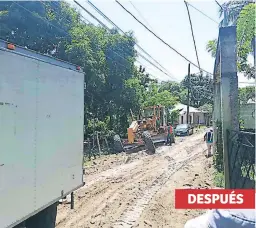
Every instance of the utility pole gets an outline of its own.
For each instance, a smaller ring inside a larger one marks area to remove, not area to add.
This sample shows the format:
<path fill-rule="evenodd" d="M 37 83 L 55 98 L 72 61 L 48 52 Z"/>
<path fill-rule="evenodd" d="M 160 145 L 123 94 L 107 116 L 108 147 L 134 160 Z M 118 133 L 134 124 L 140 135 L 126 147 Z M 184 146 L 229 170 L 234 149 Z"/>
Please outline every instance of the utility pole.
<path fill-rule="evenodd" d="M 188 87 L 187 102 L 187 114 L 186 118 L 187 120 L 187 124 L 189 124 L 189 112 L 190 98 L 190 62 L 188 65 Z"/>

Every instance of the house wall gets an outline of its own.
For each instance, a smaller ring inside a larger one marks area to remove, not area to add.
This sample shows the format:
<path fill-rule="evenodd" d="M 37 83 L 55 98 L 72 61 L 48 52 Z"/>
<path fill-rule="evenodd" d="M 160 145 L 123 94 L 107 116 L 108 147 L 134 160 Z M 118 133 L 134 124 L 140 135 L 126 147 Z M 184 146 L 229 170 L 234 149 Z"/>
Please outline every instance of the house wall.
<path fill-rule="evenodd" d="M 187 115 L 185 114 L 181 115 L 179 117 L 179 124 L 183 124 L 187 123 Z M 191 113 L 190 112 L 189 117 L 191 120 L 191 124 L 193 124 L 194 118 L 193 113 Z"/>
<path fill-rule="evenodd" d="M 194 113 L 194 124 L 206 125 L 204 124 L 206 124 L 206 120 L 205 115 L 204 113 Z"/>
<path fill-rule="evenodd" d="M 207 124 L 207 118 L 205 114 L 203 113 L 191 113 L 190 112 L 189 117 L 191 120 L 191 122 L 189 121 L 190 124 L 197 124 L 195 125 L 199 124 L 203 125 Z M 179 124 L 183 124 L 187 123 L 187 118 L 186 114 L 184 114 L 179 116 L 179 121 L 178 119 Z M 183 123 L 182 121 L 183 118 Z"/>

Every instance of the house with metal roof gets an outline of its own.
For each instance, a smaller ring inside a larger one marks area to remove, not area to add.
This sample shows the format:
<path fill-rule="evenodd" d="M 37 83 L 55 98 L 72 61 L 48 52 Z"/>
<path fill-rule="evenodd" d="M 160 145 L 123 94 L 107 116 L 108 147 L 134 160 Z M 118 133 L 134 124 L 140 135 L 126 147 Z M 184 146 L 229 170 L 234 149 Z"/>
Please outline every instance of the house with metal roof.
<path fill-rule="evenodd" d="M 211 113 L 208 112 L 210 111 L 204 111 L 194 107 L 190 106 L 189 107 L 189 119 L 188 123 L 194 125 L 209 125 L 210 123 L 211 117 Z M 174 108 L 169 110 L 170 113 L 174 112 L 172 111 L 177 111 L 179 114 L 177 120 L 175 121 L 177 125 L 178 124 L 182 124 L 187 123 L 187 105 L 186 105 L 179 103 L 175 105 Z"/>

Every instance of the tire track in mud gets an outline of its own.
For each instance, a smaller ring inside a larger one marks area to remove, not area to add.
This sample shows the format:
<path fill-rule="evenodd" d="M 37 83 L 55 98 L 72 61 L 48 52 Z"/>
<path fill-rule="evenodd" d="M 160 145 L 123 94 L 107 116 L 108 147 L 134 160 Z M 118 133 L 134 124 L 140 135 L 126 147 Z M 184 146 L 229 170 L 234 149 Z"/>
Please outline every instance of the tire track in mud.
<path fill-rule="evenodd" d="M 114 176 L 114 177 L 123 176 L 123 173 L 121 172 L 125 172 L 129 170 L 129 171 L 133 170 L 132 168 L 138 165 L 141 165 L 139 164 L 143 162 L 141 160 L 139 161 L 135 161 L 131 163 L 127 164 L 123 164 L 113 168 L 107 170 L 100 173 L 95 176 L 94 177 L 92 180 L 87 183 L 81 188 L 79 189 L 84 189 L 89 187 L 92 185 L 93 185 L 98 182 L 103 181 Z"/>
<path fill-rule="evenodd" d="M 113 176 L 109 178 L 102 179 L 102 185 L 99 186 L 93 186 L 99 182 L 95 182 L 89 185 L 85 188 L 83 186 L 83 190 L 90 193 L 89 195 L 85 194 L 80 188 L 78 198 L 77 208 L 69 213 L 57 222 L 56 227 L 65 227 L 69 228 L 74 227 L 74 228 L 81 227 L 93 227 L 98 226 L 94 224 L 98 221 L 93 221 L 94 219 L 101 215 L 101 218 L 106 213 L 105 209 L 109 209 L 109 208 L 115 199 L 120 199 L 123 192 L 132 192 L 126 188 L 133 186 L 135 180 L 140 181 L 147 177 L 153 171 L 149 168 L 143 171 L 143 166 L 141 166 L 141 169 L 130 170 L 129 169 L 130 175 L 126 173 L 122 173 L 117 176 Z M 157 168 L 158 164 L 156 164 L 150 168 L 154 169 Z M 90 222 L 89 226 L 85 226 L 85 224 Z M 130 202 L 129 197 L 125 200 Z M 96 187 L 96 188 L 91 190 L 92 187 Z M 144 163 L 144 165 L 149 165 L 147 164 Z M 151 161 L 146 161 L 148 163 Z M 100 198 L 98 199 L 99 194 Z M 95 190 L 97 191 L 95 194 Z M 138 163 L 134 164 L 137 165 Z"/>
<path fill-rule="evenodd" d="M 134 170 L 131 168 L 135 167 L 141 163 L 143 161 L 134 161 L 134 162 L 127 164 L 123 164 L 119 166 L 106 170 L 98 174 L 92 176 L 90 181 L 86 183 L 83 187 L 79 188 L 75 193 L 75 197 L 76 205 L 77 209 L 73 210 L 75 211 L 66 210 L 63 213 L 62 211 L 58 212 L 59 220 L 57 216 L 58 220 L 56 224 L 57 227 L 61 224 L 65 223 L 66 221 L 70 220 L 70 214 L 74 214 L 74 218 L 76 216 L 76 212 L 77 212 L 83 208 L 83 205 L 79 201 L 83 199 L 81 198 L 87 197 L 85 191 L 95 185 L 99 182 L 103 182 L 107 180 L 112 177 L 118 177 L 116 178 L 123 176 L 125 172 Z M 103 191 L 101 190 L 102 186 L 97 186 L 98 193 L 102 193 L 107 188 L 103 188 Z M 95 196 L 98 194 L 94 192 L 95 188 L 94 190 L 93 188 L 92 193 L 93 191 Z M 69 205 L 63 205 L 65 206 L 63 207 L 67 206 Z M 88 208 L 87 211 L 88 213 Z"/>
<path fill-rule="evenodd" d="M 115 228 L 130 228 L 135 226 L 143 211 L 148 205 L 151 200 L 161 189 L 169 180 L 174 174 L 186 165 L 200 156 L 201 156 L 201 150 L 189 157 L 180 161 L 178 161 L 172 160 L 165 171 L 159 176 L 154 180 L 153 184 L 149 186 L 145 191 L 144 189 L 144 194 L 139 198 L 138 199 L 136 203 L 128 208 L 125 213 L 122 214 L 122 215 L 113 226 Z M 175 167 L 171 166 L 173 165 L 177 167 Z"/>
<path fill-rule="evenodd" d="M 192 160 L 195 155 L 201 153 L 200 146 L 199 137 L 195 135 L 194 137 L 179 140 L 178 142 L 171 147 L 160 147 L 155 155 L 146 156 L 126 164 L 125 163 L 97 174 L 89 176 L 88 181 L 85 186 L 76 191 L 75 195 L 76 201 L 75 210 L 70 211 L 66 208 L 61 208 L 60 214 L 56 227 L 64 228 L 97 227 L 130 227 L 135 224 L 145 208 L 154 196 L 171 177 L 175 173 L 185 165 Z M 188 153 L 186 149 L 190 145 L 188 150 L 193 151 L 197 147 L 200 151 L 197 153 L 193 152 L 194 155 Z"/>

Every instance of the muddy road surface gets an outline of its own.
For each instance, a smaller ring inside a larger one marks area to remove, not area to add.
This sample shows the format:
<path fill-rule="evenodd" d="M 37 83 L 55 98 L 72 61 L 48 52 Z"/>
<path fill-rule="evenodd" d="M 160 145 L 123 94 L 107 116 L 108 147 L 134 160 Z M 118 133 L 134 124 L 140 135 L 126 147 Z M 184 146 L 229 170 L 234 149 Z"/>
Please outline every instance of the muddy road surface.
<path fill-rule="evenodd" d="M 174 192 L 175 188 L 186 188 L 190 187 L 209 188 L 213 187 L 213 171 L 211 158 L 204 158 L 206 147 L 203 141 L 203 133 L 198 133 L 191 136 L 182 138 L 177 138 L 176 143 L 171 146 L 163 146 L 158 148 L 156 154 L 152 155 L 148 155 L 144 152 L 127 155 L 124 153 L 117 155 L 113 155 L 102 157 L 93 161 L 86 170 L 85 180 L 86 185 L 75 192 L 75 209 L 70 211 L 70 205 L 63 204 L 58 207 L 57 228 L 98 228 L 154 227 L 182 228 L 187 220 L 200 214 L 203 211 L 193 210 L 174 210 Z"/>

